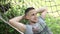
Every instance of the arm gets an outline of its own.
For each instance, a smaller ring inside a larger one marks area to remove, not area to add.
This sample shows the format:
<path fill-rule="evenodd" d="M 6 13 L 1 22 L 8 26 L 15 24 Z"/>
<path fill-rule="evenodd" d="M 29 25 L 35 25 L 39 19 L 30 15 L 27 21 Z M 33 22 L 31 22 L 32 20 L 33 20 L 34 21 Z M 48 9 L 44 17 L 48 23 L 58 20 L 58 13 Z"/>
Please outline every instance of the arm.
<path fill-rule="evenodd" d="M 22 23 L 19 23 L 19 21 L 25 16 L 19 16 L 14 18 L 13 18 L 9 20 L 9 23 L 13 26 L 17 28 L 19 30 L 23 32 L 25 32 L 26 27 L 27 26 Z"/>
<path fill-rule="evenodd" d="M 44 19 L 47 12 L 47 8 L 45 7 L 43 7 L 35 11 L 38 13 L 41 13 L 41 17 Z"/>

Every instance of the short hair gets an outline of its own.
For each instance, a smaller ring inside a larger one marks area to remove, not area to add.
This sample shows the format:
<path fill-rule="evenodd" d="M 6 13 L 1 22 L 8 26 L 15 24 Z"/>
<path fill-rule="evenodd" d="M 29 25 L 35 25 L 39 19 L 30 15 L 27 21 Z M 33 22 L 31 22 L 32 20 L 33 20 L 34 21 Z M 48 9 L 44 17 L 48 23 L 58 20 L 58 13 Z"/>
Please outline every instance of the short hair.
<path fill-rule="evenodd" d="M 32 7 L 30 7 L 25 10 L 25 15 L 31 10 L 36 9 Z"/>

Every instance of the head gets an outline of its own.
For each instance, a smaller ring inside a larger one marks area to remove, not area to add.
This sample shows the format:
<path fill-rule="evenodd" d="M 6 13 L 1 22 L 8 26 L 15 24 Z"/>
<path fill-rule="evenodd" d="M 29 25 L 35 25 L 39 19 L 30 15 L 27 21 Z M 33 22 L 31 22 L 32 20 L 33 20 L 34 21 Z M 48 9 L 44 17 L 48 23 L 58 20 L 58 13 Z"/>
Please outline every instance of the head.
<path fill-rule="evenodd" d="M 37 22 L 37 14 L 34 8 L 32 7 L 30 7 L 26 9 L 25 12 L 25 19 L 27 19 L 32 22 L 35 23 Z"/>

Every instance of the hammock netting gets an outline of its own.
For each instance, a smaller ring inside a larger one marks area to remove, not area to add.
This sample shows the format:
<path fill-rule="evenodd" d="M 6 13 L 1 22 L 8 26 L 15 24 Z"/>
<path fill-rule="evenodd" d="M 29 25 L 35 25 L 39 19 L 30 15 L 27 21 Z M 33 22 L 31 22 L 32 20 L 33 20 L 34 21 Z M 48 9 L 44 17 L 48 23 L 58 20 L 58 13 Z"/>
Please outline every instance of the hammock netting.
<path fill-rule="evenodd" d="M 25 11 L 26 8 L 29 7 L 35 7 L 33 8 L 37 9 L 41 7 L 47 7 L 48 8 L 48 12 L 47 12 L 45 21 L 48 27 L 52 30 L 53 34 L 60 34 L 60 4 L 59 0 L 0 0 L 0 34 L 20 34 L 22 32 L 18 32 L 18 31 L 15 27 L 11 26 L 8 22 L 8 20 L 14 17 L 23 15 Z M 25 20 L 25 22 L 26 22 L 26 21 Z M 17 31 L 16 32 L 16 30 L 17 30 Z"/>

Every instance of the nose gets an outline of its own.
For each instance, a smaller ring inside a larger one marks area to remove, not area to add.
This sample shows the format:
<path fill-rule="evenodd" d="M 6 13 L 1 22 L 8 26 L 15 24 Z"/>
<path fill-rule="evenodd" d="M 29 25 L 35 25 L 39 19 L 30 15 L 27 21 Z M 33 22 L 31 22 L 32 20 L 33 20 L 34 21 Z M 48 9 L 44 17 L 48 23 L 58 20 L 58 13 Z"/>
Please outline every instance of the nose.
<path fill-rule="evenodd" d="M 37 19 L 37 16 L 33 17 L 36 19 Z"/>

